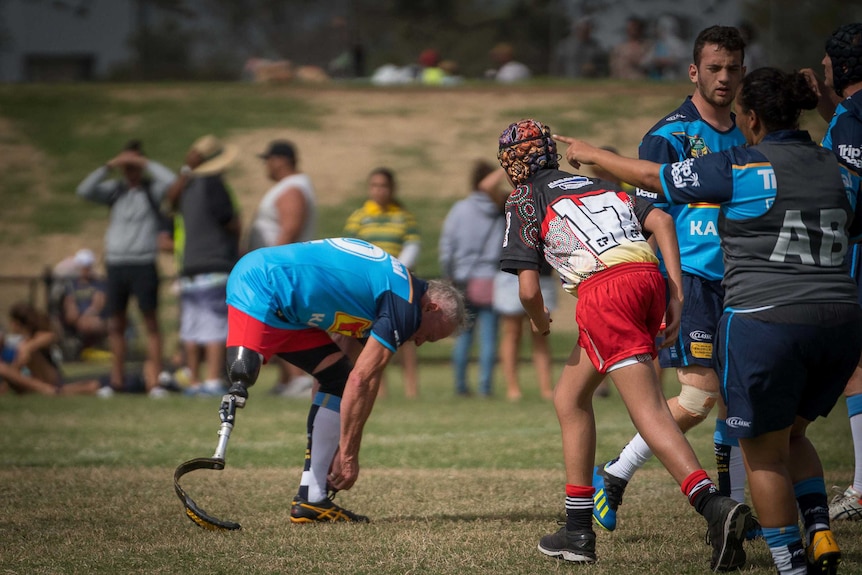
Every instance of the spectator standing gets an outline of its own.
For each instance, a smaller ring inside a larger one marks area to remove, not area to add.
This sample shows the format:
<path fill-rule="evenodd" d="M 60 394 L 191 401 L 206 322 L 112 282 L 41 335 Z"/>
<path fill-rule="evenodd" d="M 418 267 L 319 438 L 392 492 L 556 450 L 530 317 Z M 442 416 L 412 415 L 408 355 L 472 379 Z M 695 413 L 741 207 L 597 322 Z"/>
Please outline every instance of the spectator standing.
<path fill-rule="evenodd" d="M 264 195 L 258 207 L 250 228 L 248 243 L 248 250 L 312 240 L 316 232 L 316 194 L 310 177 L 299 170 L 298 155 L 295 145 L 288 140 L 273 140 L 267 150 L 258 156 L 264 160 L 267 177 L 275 183 Z M 278 360 L 280 375 L 279 382 L 272 389 L 272 394 L 288 396 L 305 396 L 311 389 L 314 380 L 301 370 Z"/>
<path fill-rule="evenodd" d="M 77 188 L 77 194 L 84 199 L 110 206 L 110 219 L 105 238 L 105 259 L 107 271 L 107 292 L 106 305 L 109 318 L 109 338 L 113 355 L 110 382 L 112 388 L 121 389 L 124 378 L 124 365 L 127 353 L 125 334 L 128 323 L 127 311 L 129 298 L 134 294 L 143 317 L 146 332 L 148 367 L 146 378 L 147 391 L 153 396 L 162 396 L 166 392 L 157 385 L 162 366 L 162 341 L 159 327 L 158 312 L 159 277 L 156 266 L 158 229 L 161 218 L 160 205 L 168 188 L 175 181 L 175 175 L 169 169 L 145 156 L 140 140 L 131 140 L 119 154 L 88 175 Z M 118 179 L 107 179 L 115 169 L 123 174 Z"/>
<path fill-rule="evenodd" d="M 537 548 L 546 555 L 580 563 L 595 563 L 597 556 L 592 514 L 594 489 L 591 484 L 596 444 L 596 426 L 591 399 L 599 383 L 610 373 L 637 429 L 643 433 L 696 511 L 707 520 L 713 552 L 712 569 L 727 570 L 741 566 L 745 559 L 741 536 L 749 508 L 719 494 L 668 410 L 651 360 L 656 356 L 655 340 L 663 315 L 667 316 L 666 342 L 676 339 L 682 302 L 681 270 L 672 218 L 642 199 L 638 200 L 604 182 L 559 171 L 557 149 L 548 127 L 532 119 L 512 123 L 499 137 L 499 160 L 515 188 L 506 203 L 506 227 L 500 269 L 518 275 L 520 299 L 531 320 L 532 329 L 545 337 L 550 334 L 551 317 L 541 295 L 539 273 L 544 261 L 556 268 L 563 280 L 563 288 L 577 297 L 578 345 L 573 349 L 555 389 L 554 402 L 561 429 L 566 476 L 565 495 L 566 523 L 555 533 L 542 537 Z M 668 273 L 667 291 L 655 255 L 643 236 L 642 229 L 654 235 L 665 256 Z"/>
<path fill-rule="evenodd" d="M 679 339 L 659 352 L 661 368 L 675 368 L 681 387 L 680 395 L 668 400 L 671 413 L 683 433 L 705 420 L 719 398 L 719 380 L 713 364 L 713 347 L 724 300 L 724 266 L 718 234 L 718 211 L 714 205 L 699 203 L 669 205 L 661 195 L 648 190 L 638 190 L 637 195 L 653 202 L 672 216 L 676 225 L 683 275 L 684 300 Z M 735 27 L 713 26 L 702 30 L 695 41 L 689 76 L 696 89 L 680 107 L 660 121 L 644 136 L 638 152 L 641 159 L 665 163 L 680 162 L 744 144 L 744 136 L 736 126 L 731 107 L 744 73 L 744 42 Z M 653 455 L 642 435 L 637 434 L 616 457 L 595 469 L 595 519 L 607 530 L 616 529 L 617 513 L 625 488 L 636 472 Z M 721 405 L 714 438 L 719 490 L 740 502 L 744 501 L 745 473 L 737 441 L 728 436 Z"/>
<path fill-rule="evenodd" d="M 524 322 L 529 319 L 519 299 L 517 276 L 506 272 L 497 272 L 494 281 L 494 310 L 498 315 L 501 333 L 499 351 L 500 362 L 507 388 L 507 400 L 517 401 L 522 398 L 519 375 L 520 351 Z M 548 338 L 530 330 L 531 359 L 542 399 L 549 400 L 553 399 L 552 372 L 552 356 Z M 551 268 L 540 273 L 540 287 L 546 307 L 551 313 L 557 308 L 557 290 L 559 286 L 559 279 Z"/>
<path fill-rule="evenodd" d="M 269 144 L 268 149 L 258 156 L 264 160 L 267 177 L 275 183 L 263 196 L 251 225 L 248 250 L 260 248 L 312 240 L 316 231 L 316 196 L 310 177 L 298 169 L 298 155 L 294 144 L 285 140 L 275 140 Z"/>
<path fill-rule="evenodd" d="M 819 96 L 818 110 L 829 125 L 820 145 L 833 151 L 840 162 L 855 172 L 862 170 L 862 103 L 860 91 L 862 87 L 862 23 L 849 23 L 837 28 L 827 41 L 823 61 L 825 79 L 819 80 L 811 69 L 803 70 L 811 86 L 816 89 Z M 844 389 L 854 448 L 855 466 L 853 483 L 833 498 L 829 508 L 831 520 L 862 520 L 862 359 Z M 853 245 L 850 253 L 851 271 L 857 284 L 857 298 L 862 304 L 862 250 L 859 245 Z"/>
<path fill-rule="evenodd" d="M 862 208 L 859 173 L 840 164 L 833 153 L 815 143 L 797 126 L 802 109 L 815 109 L 819 99 L 801 73 L 786 74 L 774 68 L 761 68 L 745 76 L 736 99 L 737 121 L 748 145 L 680 162 L 660 164 L 624 158 L 571 139 L 565 155 L 571 164 L 596 163 L 643 189 L 660 192 L 673 204 L 707 202 L 721 205 L 721 246 L 725 256 L 725 297 L 714 356 L 727 409 L 727 434 L 739 440 L 762 532 L 780 575 L 837 574 L 842 555 L 831 530 L 822 463 L 806 432 L 809 423 L 830 413 L 857 364 L 862 350 L 862 315 L 847 257 L 849 243 L 862 240 Z"/>
<path fill-rule="evenodd" d="M 646 38 L 646 24 L 640 17 L 632 16 L 626 20 L 625 40 L 612 48 L 609 61 L 611 77 L 624 80 L 638 80 L 643 79 L 647 76 L 640 64 L 649 49 L 649 43 Z"/>
<path fill-rule="evenodd" d="M 396 258 L 410 270 L 414 272 L 421 245 L 419 229 L 414 215 L 406 209 L 396 197 L 397 184 L 394 172 L 387 167 L 380 167 L 371 171 L 368 177 L 368 198 L 361 208 L 353 212 L 346 221 L 343 232 L 344 236 L 362 239 L 379 247 Z M 407 346 L 400 349 L 398 354 L 402 363 L 406 398 L 414 398 L 418 396 L 418 354 L 415 346 Z M 385 395 L 385 379 L 381 384 L 381 393 Z"/>
<path fill-rule="evenodd" d="M 593 23 L 591 17 L 585 17 L 573 22 L 570 32 L 559 44 L 556 53 L 556 70 L 559 75 L 569 78 L 600 78 L 608 75 L 608 55 L 592 34 L 593 30 Z"/>
<path fill-rule="evenodd" d="M 239 256 L 240 221 L 223 174 L 239 154 L 235 146 L 224 144 L 213 135 L 205 135 L 194 142 L 188 151 L 180 175 L 167 194 L 168 204 L 181 216 L 184 233 L 179 282 L 180 298 L 180 338 L 185 350 L 185 358 L 190 377 L 189 392 L 207 395 L 222 395 L 227 387 L 221 379 L 224 368 L 224 352 L 227 335 L 227 320 L 226 287 L 228 275 Z M 200 375 L 201 359 L 206 360 L 206 375 L 202 382 Z"/>
<path fill-rule="evenodd" d="M 335 238 L 256 250 L 244 256 L 235 266 L 228 283 L 229 327 L 227 362 L 232 394 L 242 408 L 263 362 L 278 354 L 313 375 L 320 382 L 312 400 L 307 421 L 307 444 L 304 469 L 297 494 L 292 503 L 290 521 L 295 524 L 319 522 L 368 522 L 368 518 L 343 509 L 326 496 L 329 490 L 349 490 L 360 473 L 359 454 L 363 430 L 377 397 L 382 372 L 400 346 L 443 340 L 463 325 L 465 312 L 461 294 L 450 285 L 439 281 L 426 282 L 413 276 L 400 262 L 376 246 L 353 238 Z M 338 337 L 341 347 L 332 340 Z"/>
<path fill-rule="evenodd" d="M 455 380 L 455 391 L 458 396 L 473 395 L 467 383 L 467 372 L 474 335 L 478 327 L 479 343 L 479 393 L 485 397 L 491 397 L 498 337 L 498 319 L 493 307 L 493 281 L 498 267 L 504 227 L 498 186 L 503 176 L 487 161 L 479 160 L 474 163 L 470 181 L 471 191 L 468 197 L 455 203 L 444 220 L 439 241 L 439 261 L 443 278 L 451 281 L 466 294 L 466 305 L 471 320 L 467 328 L 459 334 L 452 355 Z"/>

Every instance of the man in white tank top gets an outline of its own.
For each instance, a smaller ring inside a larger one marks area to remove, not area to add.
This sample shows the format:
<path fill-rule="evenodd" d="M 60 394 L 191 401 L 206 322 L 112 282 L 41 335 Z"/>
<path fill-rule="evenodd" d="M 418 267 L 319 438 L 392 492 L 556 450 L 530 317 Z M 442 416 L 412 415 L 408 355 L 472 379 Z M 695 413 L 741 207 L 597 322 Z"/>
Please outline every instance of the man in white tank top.
<path fill-rule="evenodd" d="M 253 222 L 249 242 L 249 249 L 306 241 L 314 239 L 316 224 L 316 203 L 314 189 L 309 177 L 297 170 L 297 156 L 294 144 L 284 140 L 277 140 L 270 143 L 267 151 L 259 156 L 265 160 L 268 177 L 277 183 L 266 192 L 260 203 Z"/>
<path fill-rule="evenodd" d="M 275 140 L 270 143 L 266 152 L 259 155 L 265 162 L 268 177 L 275 183 L 262 198 L 251 226 L 247 245 L 248 251 L 259 248 L 313 240 L 316 229 L 316 201 L 314 188 L 307 174 L 299 172 L 296 149 L 291 142 L 284 140 Z M 283 361 L 277 361 L 281 373 L 279 383 L 271 390 L 276 395 L 308 397 L 314 381 L 312 377 L 296 367 Z"/>

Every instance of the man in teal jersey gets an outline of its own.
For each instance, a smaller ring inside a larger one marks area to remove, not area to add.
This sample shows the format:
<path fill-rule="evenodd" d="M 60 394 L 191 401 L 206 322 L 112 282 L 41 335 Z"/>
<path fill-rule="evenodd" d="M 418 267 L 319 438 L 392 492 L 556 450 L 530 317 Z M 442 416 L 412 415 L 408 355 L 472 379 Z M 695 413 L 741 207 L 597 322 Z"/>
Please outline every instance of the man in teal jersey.
<path fill-rule="evenodd" d="M 231 386 L 226 397 L 237 396 L 239 406 L 245 403 L 249 388 L 256 382 L 261 364 L 276 355 L 313 375 L 320 384 L 314 395 L 307 422 L 308 447 L 299 491 L 292 502 L 291 521 L 297 523 L 340 521 L 369 521 L 366 517 L 349 512 L 326 498 L 329 490 L 350 489 L 359 475 L 358 456 L 363 429 L 377 396 L 382 372 L 399 347 L 412 341 L 416 346 L 446 338 L 464 324 L 465 310 L 461 293 L 451 285 L 438 281 L 425 281 L 414 277 L 400 261 L 370 243 L 358 239 L 338 238 L 257 249 L 242 257 L 231 272 L 227 286 L 228 319 L 227 366 Z"/>

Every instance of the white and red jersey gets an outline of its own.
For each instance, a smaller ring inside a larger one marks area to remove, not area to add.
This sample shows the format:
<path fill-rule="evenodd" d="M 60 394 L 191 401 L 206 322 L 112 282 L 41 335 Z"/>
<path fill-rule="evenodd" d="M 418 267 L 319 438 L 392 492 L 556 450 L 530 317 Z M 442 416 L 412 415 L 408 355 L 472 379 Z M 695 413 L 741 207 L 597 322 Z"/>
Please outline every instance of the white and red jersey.
<path fill-rule="evenodd" d="M 615 265 L 625 263 L 658 263 L 656 256 L 644 237 L 640 223 L 653 208 L 651 203 L 627 194 L 609 182 L 555 170 L 541 170 L 511 193 L 506 204 L 506 225 L 500 269 L 513 273 L 520 269 L 541 269 L 544 260 L 559 272 L 565 290 L 575 295 L 579 284 L 594 275 Z"/>

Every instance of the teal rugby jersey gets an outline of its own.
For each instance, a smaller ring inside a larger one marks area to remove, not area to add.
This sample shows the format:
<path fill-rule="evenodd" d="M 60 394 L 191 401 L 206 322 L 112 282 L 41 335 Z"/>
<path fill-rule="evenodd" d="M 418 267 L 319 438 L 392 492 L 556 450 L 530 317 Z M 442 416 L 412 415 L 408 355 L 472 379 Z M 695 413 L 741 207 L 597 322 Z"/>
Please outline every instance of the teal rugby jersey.
<path fill-rule="evenodd" d="M 703 120 L 689 96 L 679 108 L 659 122 L 644 137 L 639 148 L 639 158 L 662 164 L 676 163 L 691 158 L 697 158 L 744 144 L 745 138 L 737 127 L 724 132 L 719 131 Z M 706 203 L 691 203 L 679 205 L 669 205 L 660 194 L 638 189 L 637 195 L 646 198 L 673 217 L 676 225 L 681 259 L 682 271 L 710 280 L 721 280 L 724 269 L 718 234 L 718 205 Z"/>
<path fill-rule="evenodd" d="M 373 337 L 393 352 L 417 331 L 422 317 L 420 301 L 427 289 L 427 283 L 412 276 L 403 264 L 378 247 L 362 240 L 343 238 L 322 240 L 258 249 L 241 258 L 232 271 L 227 284 L 227 303 L 260 321 L 277 328 L 292 330 L 315 328 L 360 339 Z"/>

